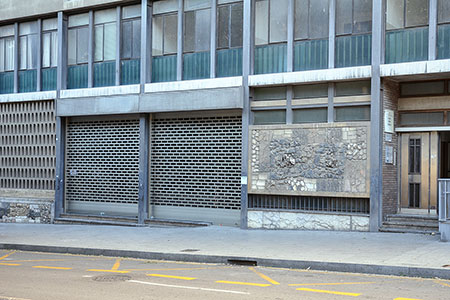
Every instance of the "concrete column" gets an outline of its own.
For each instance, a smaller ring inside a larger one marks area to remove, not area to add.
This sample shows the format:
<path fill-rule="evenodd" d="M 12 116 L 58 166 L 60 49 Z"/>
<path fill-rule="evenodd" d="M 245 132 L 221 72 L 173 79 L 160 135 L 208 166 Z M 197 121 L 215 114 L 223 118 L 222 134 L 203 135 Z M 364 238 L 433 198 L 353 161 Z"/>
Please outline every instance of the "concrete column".
<path fill-rule="evenodd" d="M 428 51 L 428 60 L 436 60 L 437 51 L 436 46 L 437 48 L 437 1 L 439 0 L 430 0 L 429 5 L 429 30 Z"/>
<path fill-rule="evenodd" d="M 335 35 L 336 13 L 336 0 L 330 0 L 329 3 L 329 43 L 328 64 L 328 68 L 334 68 L 335 66 Z"/>
<path fill-rule="evenodd" d="M 120 66 L 121 59 L 120 61 L 121 55 L 121 34 L 122 36 L 121 27 L 121 18 L 122 20 L 121 14 L 122 16 L 121 8 L 119 5 L 116 9 L 116 49 L 115 70 L 115 84 L 116 86 L 120 85 L 120 75 L 121 65 Z"/>
<path fill-rule="evenodd" d="M 178 26 L 177 30 L 178 34 L 177 37 L 177 79 L 178 81 L 182 80 L 183 64 L 183 12 L 184 14 L 183 0 L 178 0 Z"/>
<path fill-rule="evenodd" d="M 64 212 L 64 181 L 65 149 L 65 119 L 57 116 L 56 121 L 56 166 L 55 189 L 55 196 L 54 213 L 54 217 L 57 218 Z"/>
<path fill-rule="evenodd" d="M 148 184 L 149 162 L 149 121 L 147 115 L 141 115 L 140 120 L 140 141 L 139 164 L 139 190 L 138 213 L 138 224 L 144 224 L 146 218 L 148 218 Z"/>
<path fill-rule="evenodd" d="M 19 40 L 19 24 L 16 22 L 14 25 L 14 41 L 15 45 L 14 50 L 14 93 L 18 93 L 19 91 L 19 47 L 20 49 Z"/>
<path fill-rule="evenodd" d="M 59 99 L 59 94 L 61 90 L 67 89 L 67 20 L 62 12 L 58 12 L 58 33 L 57 31 L 58 38 L 58 43 L 57 48 L 58 46 L 57 71 L 57 93 Z"/>
<path fill-rule="evenodd" d="M 152 49 L 151 45 L 152 35 L 152 19 L 151 21 L 152 13 L 152 6 L 150 5 L 148 0 L 142 0 L 141 13 L 141 48 L 140 71 L 140 82 L 142 86 L 142 93 L 143 91 L 143 85 L 146 83 L 151 82 L 151 76 L 152 72 L 151 67 L 152 67 L 151 62 L 152 62 L 151 58 L 151 53 Z"/>
<path fill-rule="evenodd" d="M 210 78 L 215 78 L 216 76 L 216 41 L 217 19 L 217 1 L 215 0 L 211 0 L 211 12 L 210 16 L 211 20 L 210 44 Z"/>
<path fill-rule="evenodd" d="M 294 59 L 294 8 L 295 10 L 294 0 L 289 0 L 289 4 L 288 2 L 289 7 L 288 11 L 287 30 L 287 72 L 291 72 L 293 71 Z"/>
<path fill-rule="evenodd" d="M 292 106 L 293 92 L 293 88 L 292 86 L 288 86 L 287 88 L 286 109 L 286 124 L 292 124 L 293 122 L 293 115 Z"/>
<path fill-rule="evenodd" d="M 42 23 L 42 19 L 38 19 L 37 24 L 37 43 L 38 47 L 37 52 L 37 81 L 36 90 L 37 92 L 41 91 L 41 78 L 42 72 L 41 74 L 42 68 Z"/>
<path fill-rule="evenodd" d="M 327 114 L 328 112 L 327 119 L 328 123 L 333 123 L 334 121 L 334 83 L 328 83 L 328 105 Z"/>
<path fill-rule="evenodd" d="M 89 31 L 88 50 L 88 88 L 92 88 L 94 85 L 94 13 L 91 9 L 91 11 L 89 11 Z"/>

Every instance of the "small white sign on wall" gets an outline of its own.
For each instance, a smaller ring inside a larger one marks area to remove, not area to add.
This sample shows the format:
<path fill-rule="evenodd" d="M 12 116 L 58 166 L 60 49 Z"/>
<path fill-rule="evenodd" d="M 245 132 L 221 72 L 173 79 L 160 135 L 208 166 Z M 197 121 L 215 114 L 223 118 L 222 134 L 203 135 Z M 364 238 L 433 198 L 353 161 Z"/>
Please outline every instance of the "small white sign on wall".
<path fill-rule="evenodd" d="M 386 109 L 384 112 L 384 131 L 388 133 L 394 133 L 394 111 L 392 110 Z"/>
<path fill-rule="evenodd" d="M 392 146 L 386 146 L 385 149 L 385 163 L 388 164 L 394 164 L 394 150 Z"/>

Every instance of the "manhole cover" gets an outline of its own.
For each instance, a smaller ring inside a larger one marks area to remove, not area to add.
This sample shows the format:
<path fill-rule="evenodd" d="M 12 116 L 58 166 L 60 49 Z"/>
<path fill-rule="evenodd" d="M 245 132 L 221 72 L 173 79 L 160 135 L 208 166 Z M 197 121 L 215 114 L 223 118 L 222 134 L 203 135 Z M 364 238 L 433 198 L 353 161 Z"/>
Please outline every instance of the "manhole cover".
<path fill-rule="evenodd" d="M 94 281 L 101 282 L 117 282 L 126 281 L 131 279 L 131 276 L 127 275 L 119 274 L 111 274 L 106 275 L 102 275 L 96 276 L 92 278 Z"/>
<path fill-rule="evenodd" d="M 199 249 L 184 249 L 179 252 L 196 252 L 201 250 Z"/>

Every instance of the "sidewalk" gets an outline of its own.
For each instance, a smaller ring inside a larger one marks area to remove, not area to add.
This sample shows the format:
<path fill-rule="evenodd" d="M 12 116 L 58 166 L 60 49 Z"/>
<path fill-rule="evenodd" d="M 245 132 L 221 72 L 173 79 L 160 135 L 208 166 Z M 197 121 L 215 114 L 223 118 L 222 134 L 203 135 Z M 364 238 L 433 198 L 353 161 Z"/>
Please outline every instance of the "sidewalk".
<path fill-rule="evenodd" d="M 0 249 L 32 250 L 36 251 L 115 256 L 217 263 L 226 263 L 230 260 L 247 260 L 256 261 L 258 265 L 278 267 L 307 268 L 319 270 L 427 277 L 436 277 L 450 279 L 450 243 L 439 242 L 439 236 L 412 234 L 312 231 L 252 230 L 242 230 L 237 228 L 213 226 L 203 227 L 132 227 L 89 225 L 70 225 L 14 224 L 0 223 Z"/>

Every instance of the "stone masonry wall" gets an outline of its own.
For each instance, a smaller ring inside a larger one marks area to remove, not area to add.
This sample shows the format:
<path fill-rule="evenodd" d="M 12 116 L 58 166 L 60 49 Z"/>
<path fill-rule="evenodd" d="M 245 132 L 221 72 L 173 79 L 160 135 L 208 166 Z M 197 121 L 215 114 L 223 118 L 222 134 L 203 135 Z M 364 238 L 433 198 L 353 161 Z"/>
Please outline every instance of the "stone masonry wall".
<path fill-rule="evenodd" d="M 394 133 L 392 135 L 392 141 L 386 141 L 386 133 L 383 134 L 383 164 L 382 173 L 383 177 L 382 182 L 382 189 L 383 201 L 382 206 L 383 218 L 388 214 L 395 214 L 398 210 L 398 193 L 399 189 L 398 176 L 398 155 L 399 151 L 398 146 L 398 134 Z M 389 109 L 394 111 L 394 128 L 398 121 L 398 110 L 399 84 L 388 80 L 383 80 L 383 111 Z M 394 148 L 395 164 L 388 164 L 385 162 L 386 146 L 390 146 Z M 383 121 L 383 131 L 385 130 Z"/>
<path fill-rule="evenodd" d="M 251 133 L 250 193 L 295 195 L 369 197 L 368 139 L 369 127 L 368 123 L 335 123 L 329 124 L 291 125 L 273 126 L 251 126 Z"/>
<path fill-rule="evenodd" d="M 30 200 L 26 201 L 20 200 L 0 200 L 0 222 L 9 223 L 52 223 L 52 202 L 47 201 L 35 200 L 37 201 Z"/>

